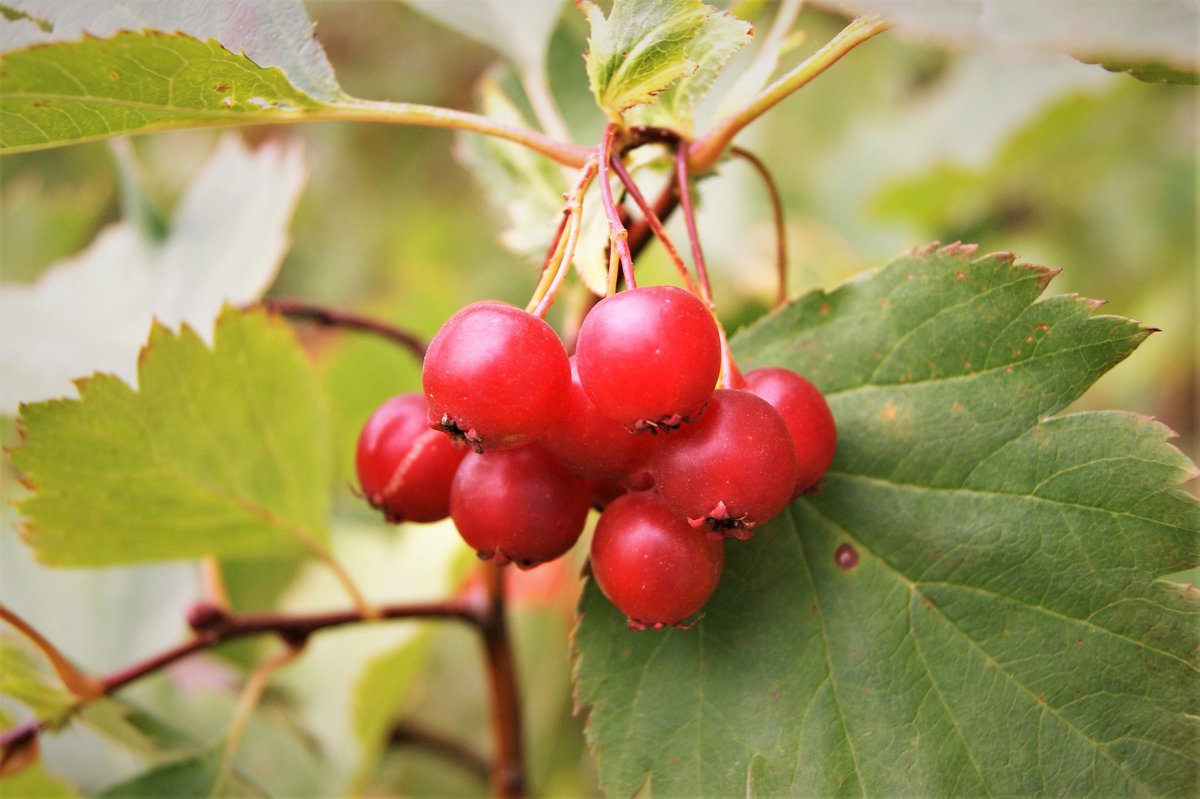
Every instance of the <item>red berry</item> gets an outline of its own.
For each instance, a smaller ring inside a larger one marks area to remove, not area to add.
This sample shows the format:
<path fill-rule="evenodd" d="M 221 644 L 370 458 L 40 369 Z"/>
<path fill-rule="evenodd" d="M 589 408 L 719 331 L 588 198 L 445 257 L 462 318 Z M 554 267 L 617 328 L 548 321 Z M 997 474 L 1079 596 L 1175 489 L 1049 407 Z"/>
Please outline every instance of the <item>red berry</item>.
<path fill-rule="evenodd" d="M 787 426 L 777 411 L 765 400 L 744 390 L 723 389 L 715 391 L 702 417 L 659 443 L 653 454 L 652 465 L 659 490 L 667 504 L 692 524 L 718 536 L 725 534 L 747 539 L 752 528 L 775 517 L 790 501 L 796 480 L 796 455 Z"/>
<path fill-rule="evenodd" d="M 542 438 L 542 443 L 561 461 L 579 476 L 600 480 L 622 480 L 649 459 L 652 438 L 631 434 L 623 425 L 603 414 L 587 396 L 579 382 L 576 357 L 570 359 L 572 380 L 566 394 L 563 412 L 558 421 Z"/>
<path fill-rule="evenodd" d="M 450 485 L 465 452 L 453 446 L 446 436 L 429 428 L 427 406 L 423 395 L 413 393 L 393 397 L 377 409 L 368 420 L 359 435 L 356 452 L 356 469 L 362 493 L 372 506 L 382 511 L 389 522 L 432 522 L 448 517 Z"/>
<path fill-rule="evenodd" d="M 618 610 L 626 614 L 630 626 L 637 629 L 679 626 L 706 603 L 719 583 L 724 563 L 723 542 L 702 535 L 676 516 L 655 492 L 628 493 L 612 501 L 600 516 L 591 545 L 590 556 L 591 570 L 599 588 Z"/>
<path fill-rule="evenodd" d="M 744 376 L 748 390 L 766 400 L 779 411 L 788 427 L 797 453 L 798 474 L 794 497 L 812 487 L 821 479 L 834 457 L 837 439 L 835 422 L 824 396 L 810 381 L 793 371 L 777 367 L 766 367 L 747 372 Z"/>
<path fill-rule="evenodd" d="M 467 306 L 449 319 L 432 339 L 424 359 L 423 384 L 429 407 L 429 422 L 459 442 L 470 444 L 478 452 L 522 447 L 543 433 L 557 420 L 571 376 L 565 350 L 553 329 L 542 318 L 504 303 L 486 301 Z"/>
<path fill-rule="evenodd" d="M 585 317 L 577 341 L 577 366 L 582 387 L 601 412 L 632 430 L 641 429 L 674 428 L 698 414 L 714 389 L 721 367 L 721 343 L 715 321 L 706 305 L 693 294 L 673 286 L 653 286 L 624 291 L 601 300 Z"/>
<path fill-rule="evenodd" d="M 490 452 L 468 457 L 460 466 L 451 487 L 450 514 L 461 536 L 484 559 L 494 559 L 501 564 L 513 562 L 523 569 L 559 557 L 571 548 L 582 532 L 588 511 L 591 484 L 575 476 L 538 443 L 518 449 Z"/>

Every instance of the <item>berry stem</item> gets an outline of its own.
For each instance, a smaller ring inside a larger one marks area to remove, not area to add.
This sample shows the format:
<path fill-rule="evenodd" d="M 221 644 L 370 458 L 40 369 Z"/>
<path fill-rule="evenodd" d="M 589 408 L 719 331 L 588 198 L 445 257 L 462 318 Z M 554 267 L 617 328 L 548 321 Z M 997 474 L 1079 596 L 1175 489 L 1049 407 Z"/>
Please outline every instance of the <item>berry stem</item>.
<path fill-rule="evenodd" d="M 768 86 L 740 109 L 715 123 L 709 131 L 695 141 L 689 151 L 690 166 L 699 173 L 711 169 L 739 132 L 775 105 L 825 71 L 857 46 L 888 29 L 889 24 L 874 14 L 856 18 L 814 54 Z"/>
<path fill-rule="evenodd" d="M 647 202 L 644 196 L 619 158 L 613 157 L 611 163 L 612 169 L 616 172 L 626 189 L 641 211 L 646 222 L 662 244 L 683 281 L 687 289 L 698 296 L 702 296 L 697 285 L 692 279 L 687 268 L 670 239 L 661 221 L 653 208 Z"/>
<path fill-rule="evenodd" d="M 711 284 L 698 233 L 691 196 L 691 190 L 688 173 L 688 159 L 689 145 L 681 140 L 676 151 L 676 177 L 679 188 L 679 200 L 690 245 L 694 264 L 700 284 L 700 296 L 711 309 L 714 305 Z"/>
<path fill-rule="evenodd" d="M 102 681 L 83 673 L 35 628 L 5 605 L 0 604 L 0 618 L 19 632 L 27 639 L 47 658 L 63 685 L 78 699 L 85 702 L 98 697 L 103 693 L 103 685 Z"/>
<path fill-rule="evenodd" d="M 775 306 L 776 310 L 786 304 L 788 296 L 787 279 L 787 237 L 782 202 L 778 187 L 766 165 L 756 156 L 743 148 L 735 146 L 730 149 L 731 154 L 748 162 L 760 176 L 767 190 L 772 210 L 776 239 L 776 260 L 777 288 Z"/>
<path fill-rule="evenodd" d="M 342 328 L 371 333 L 398 344 L 408 350 L 420 360 L 424 357 L 427 345 L 421 338 L 407 331 L 371 318 L 345 311 L 316 305 L 292 298 L 278 297 L 261 299 L 259 306 L 290 318 L 299 319 L 330 327 Z"/>
<path fill-rule="evenodd" d="M 611 229 L 610 246 L 619 258 L 626 285 L 629 289 L 636 288 L 636 284 L 631 254 L 628 241 L 628 232 L 623 223 L 613 197 L 609 175 L 618 128 L 611 123 L 606 126 L 600 148 L 600 191 L 603 205 Z M 610 294 L 615 289 L 615 280 L 610 276 Z"/>
<path fill-rule="evenodd" d="M 555 299 L 572 263 L 575 249 L 582 230 L 582 220 L 583 198 L 589 185 L 597 173 L 598 164 L 596 159 L 590 159 L 580 171 L 575 183 L 565 197 L 566 203 L 556 239 L 548 255 L 541 283 L 526 309 L 543 319 Z M 564 227 L 566 231 L 566 240 L 562 240 Z"/>

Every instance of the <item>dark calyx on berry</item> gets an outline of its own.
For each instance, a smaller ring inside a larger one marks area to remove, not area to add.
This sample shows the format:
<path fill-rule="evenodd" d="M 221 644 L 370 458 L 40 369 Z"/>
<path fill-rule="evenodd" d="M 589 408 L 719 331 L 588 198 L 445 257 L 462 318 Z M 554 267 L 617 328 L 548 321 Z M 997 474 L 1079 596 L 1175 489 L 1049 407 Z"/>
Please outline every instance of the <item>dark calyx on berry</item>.
<path fill-rule="evenodd" d="M 457 423 L 447 414 L 443 414 L 439 422 L 431 427 L 447 434 L 454 445 L 459 448 L 469 447 L 480 454 L 484 451 L 482 440 L 474 428 L 462 430 Z"/>

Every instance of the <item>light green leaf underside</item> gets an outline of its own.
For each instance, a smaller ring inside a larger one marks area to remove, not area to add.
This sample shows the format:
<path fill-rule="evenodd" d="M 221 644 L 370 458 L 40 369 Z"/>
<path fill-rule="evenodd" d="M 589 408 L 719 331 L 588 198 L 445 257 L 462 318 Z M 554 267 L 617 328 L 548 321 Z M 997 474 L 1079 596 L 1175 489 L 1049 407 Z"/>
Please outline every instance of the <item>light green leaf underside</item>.
<path fill-rule="evenodd" d="M 687 57 L 688 46 L 709 16 L 710 9 L 698 0 L 616 0 L 607 19 L 596 5 L 587 3 L 585 9 L 591 28 L 587 58 L 587 71 L 590 85 L 600 107 L 611 118 L 618 118 L 625 109 L 646 102 L 680 78 L 694 72 L 698 65 Z"/>
<path fill-rule="evenodd" d="M 99 375 L 79 383 L 81 400 L 60 400 L 23 406 L 21 417 L 25 445 L 11 453 L 13 461 L 35 493 L 19 505 L 26 518 L 24 534 L 39 559 L 51 565 L 82 566 L 215 556 L 230 557 L 300 553 L 319 547 L 326 537 L 329 459 L 325 436 L 326 417 L 312 368 L 284 323 L 263 314 L 226 311 L 218 322 L 212 350 L 187 327 L 178 334 L 156 326 L 140 360 L 137 392 L 113 376 Z"/>
<path fill-rule="evenodd" d="M 686 48 L 685 58 L 697 65 L 695 71 L 679 80 L 661 93 L 650 104 L 631 110 L 631 120 L 636 124 L 665 127 L 686 133 L 692 130 L 692 112 L 697 102 L 707 94 L 723 68 L 739 49 L 750 42 L 754 28 L 747 22 L 722 11 L 713 12 Z"/>
<path fill-rule="evenodd" d="M 470 3 L 448 3 L 443 0 L 403 0 L 406 4 L 443 25 L 488 46 L 522 68 L 536 69 L 542 67 L 548 45 L 556 24 L 565 6 L 564 0 L 475 0 Z"/>
<path fill-rule="evenodd" d="M 579 702 L 591 706 L 588 735 L 606 792 L 625 797 L 648 783 L 655 795 L 1029 795 L 1188 796 L 1200 775 L 1200 685 L 1196 643 L 1200 592 L 1156 579 L 1196 562 L 1200 507 L 1180 486 L 1195 470 L 1153 420 L 1116 412 L 1052 416 L 1134 348 L 1147 333 L 1129 320 L 1093 315 L 1094 303 L 1066 296 L 1036 301 L 1051 273 L 999 255 L 970 260 L 968 249 L 919 252 L 829 294 L 813 293 L 737 336 L 735 348 L 744 369 L 775 363 L 806 373 L 827 392 L 839 427 L 839 452 L 819 494 L 801 500 L 747 542 L 728 543 L 726 574 L 700 625 L 689 631 L 634 633 L 589 583 L 576 638 Z M 854 546 L 861 563 L 849 572 L 837 567 L 833 553 L 842 545 Z"/>
<path fill-rule="evenodd" d="M 214 40 L 202 41 L 183 34 L 122 32 L 107 39 L 90 39 L 35 47 L 5 54 L 0 63 L 0 149 L 10 152 L 43 148 L 70 142 L 80 142 L 121 134 L 190 126 L 251 124 L 285 116 L 293 117 L 328 106 L 325 102 L 296 88 L 279 68 L 261 68 L 247 57 L 232 53 Z"/>

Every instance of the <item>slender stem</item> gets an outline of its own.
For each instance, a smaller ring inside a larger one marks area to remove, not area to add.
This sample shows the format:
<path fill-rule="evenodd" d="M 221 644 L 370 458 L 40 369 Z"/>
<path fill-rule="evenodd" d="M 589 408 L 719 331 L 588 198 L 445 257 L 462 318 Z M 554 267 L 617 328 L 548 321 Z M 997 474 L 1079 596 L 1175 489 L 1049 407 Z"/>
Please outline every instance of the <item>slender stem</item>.
<path fill-rule="evenodd" d="M 103 691 L 102 681 L 83 673 L 78 668 L 35 628 L 5 605 L 0 604 L 0 618 L 26 637 L 47 659 L 63 684 L 75 697 L 82 701 L 88 701 L 101 695 Z"/>
<path fill-rule="evenodd" d="M 460 766 L 485 783 L 490 779 L 491 767 L 487 760 L 461 743 L 425 728 L 409 723 L 399 723 L 392 728 L 388 740 L 389 745 L 395 747 L 411 746 L 426 750 Z"/>
<path fill-rule="evenodd" d="M 497 121 L 478 114 L 426 105 L 407 103 L 356 100 L 349 102 L 327 105 L 313 111 L 296 112 L 293 116 L 277 113 L 253 122 L 258 123 L 311 121 L 345 121 L 385 123 L 444 128 L 474 132 L 507 140 L 527 147 L 569 167 L 581 167 L 594 152 L 593 148 L 555 139 L 534 130 Z"/>
<path fill-rule="evenodd" d="M 614 145 L 618 130 L 616 125 L 611 123 L 606 126 L 602 140 L 600 155 L 600 193 L 605 212 L 611 229 L 610 246 L 619 258 L 627 288 L 637 288 L 628 240 L 628 232 L 621 220 L 620 215 L 613 197 L 609 177 Z M 610 294 L 612 281 L 610 277 Z"/>
<path fill-rule="evenodd" d="M 582 232 L 582 218 L 583 198 L 590 183 L 597 173 L 598 164 L 596 159 L 591 159 L 580 171 L 575 183 L 566 196 L 565 216 L 557 234 L 562 246 L 556 241 L 544 267 L 542 279 L 528 309 L 536 315 L 543 318 L 555 300 L 558 292 L 570 269 L 577 243 Z M 562 240 L 562 229 L 566 227 L 566 239 Z"/>
<path fill-rule="evenodd" d="M 208 597 L 208 601 L 218 608 L 228 611 L 231 607 L 231 603 L 219 558 L 210 556 L 202 558 L 200 562 L 201 582 L 204 588 L 204 594 Z"/>
<path fill-rule="evenodd" d="M 561 141 L 570 141 L 570 132 L 554 98 L 548 82 L 548 71 L 540 64 L 526 64 L 519 69 L 520 81 L 539 125 L 549 136 Z"/>
<path fill-rule="evenodd" d="M 830 67 L 854 48 L 887 29 L 889 24 L 873 14 L 855 19 L 818 51 L 767 87 L 741 109 L 715 123 L 709 131 L 695 141 L 690 149 L 690 165 L 696 172 L 704 172 L 710 169 L 740 131 L 768 110 Z"/>
<path fill-rule="evenodd" d="M 492 710 L 493 751 L 492 768 L 492 785 L 495 795 L 507 799 L 524 796 L 526 790 L 523 765 L 521 713 L 515 666 L 507 626 L 502 568 L 491 562 L 482 563 L 488 607 L 484 622 L 480 627 L 487 658 L 487 667 Z"/>
<path fill-rule="evenodd" d="M 676 177 L 679 189 L 679 200 L 683 214 L 694 264 L 700 284 L 701 296 L 712 310 L 714 306 L 712 288 L 697 229 L 691 197 L 691 189 L 688 174 L 688 153 L 690 148 L 686 142 L 680 142 L 676 154 Z"/>
<path fill-rule="evenodd" d="M 663 246 L 688 290 L 695 294 L 700 295 L 699 289 L 691 277 L 686 266 L 670 239 L 661 221 L 653 208 L 648 203 L 629 173 L 619 158 L 614 157 L 611 162 L 612 169 L 616 172 L 628 192 L 640 209 L 646 222 Z"/>
<path fill-rule="evenodd" d="M 302 648 L 290 646 L 260 664 L 255 668 L 239 696 L 224 745 L 218 774 L 211 792 L 211 796 L 222 796 L 224 787 L 233 773 L 237 754 L 244 732 L 269 680 L 277 671 L 293 661 L 301 654 Z"/>
<path fill-rule="evenodd" d="M 787 301 L 788 296 L 787 275 L 787 238 L 782 201 L 778 187 L 766 165 L 759 158 L 743 148 L 735 146 L 730 149 L 730 153 L 750 163 L 763 181 L 768 193 L 771 206 L 776 238 L 776 259 L 777 289 L 775 303 L 775 308 L 782 307 Z"/>
<path fill-rule="evenodd" d="M 544 260 L 538 283 L 526 306 L 525 311 L 533 313 L 549 288 L 557 271 L 560 259 L 564 234 L 571 216 L 569 207 L 564 207 L 561 213 L 558 225 L 549 245 Z"/>
<path fill-rule="evenodd" d="M 344 311 L 316 305 L 292 298 L 274 297 L 264 299 L 259 303 L 262 307 L 291 318 L 301 319 L 326 326 L 357 330 L 374 334 L 398 344 L 412 352 L 418 359 L 423 359 L 427 345 L 421 338 L 407 331 L 371 318 Z"/>

